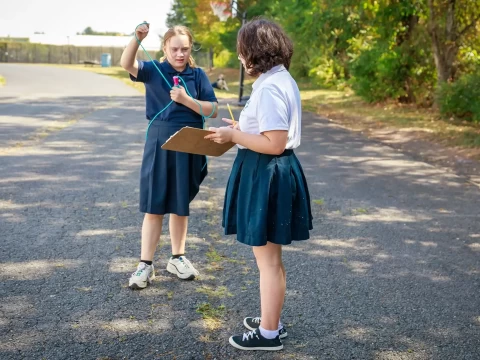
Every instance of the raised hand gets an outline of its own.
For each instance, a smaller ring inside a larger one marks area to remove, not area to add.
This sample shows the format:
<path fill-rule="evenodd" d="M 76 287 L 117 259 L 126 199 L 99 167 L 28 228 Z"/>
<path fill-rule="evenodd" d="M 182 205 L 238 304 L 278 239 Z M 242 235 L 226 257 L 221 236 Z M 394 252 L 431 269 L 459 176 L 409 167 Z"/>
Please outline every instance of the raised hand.
<path fill-rule="evenodd" d="M 145 20 L 144 23 L 138 26 L 135 31 L 136 33 L 136 35 L 139 41 L 141 41 L 148 35 L 149 29 L 149 22 L 148 24 Z"/>

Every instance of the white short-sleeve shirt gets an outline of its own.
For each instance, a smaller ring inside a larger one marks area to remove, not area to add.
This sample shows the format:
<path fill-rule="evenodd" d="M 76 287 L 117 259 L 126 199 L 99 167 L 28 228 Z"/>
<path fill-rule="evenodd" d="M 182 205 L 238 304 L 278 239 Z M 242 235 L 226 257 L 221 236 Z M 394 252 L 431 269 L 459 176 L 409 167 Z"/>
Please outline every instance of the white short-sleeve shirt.
<path fill-rule="evenodd" d="M 239 126 L 241 131 L 252 134 L 260 134 L 267 131 L 278 130 L 284 130 L 288 131 L 288 137 L 286 149 L 292 149 L 296 148 L 300 145 L 301 133 L 301 106 L 300 93 L 297 84 L 286 68 L 282 65 L 278 65 L 267 72 L 260 75 L 258 79 L 253 83 L 253 90 L 250 98 L 246 104 L 240 115 L 239 122 Z M 242 145 L 236 145 L 243 149 Z"/>

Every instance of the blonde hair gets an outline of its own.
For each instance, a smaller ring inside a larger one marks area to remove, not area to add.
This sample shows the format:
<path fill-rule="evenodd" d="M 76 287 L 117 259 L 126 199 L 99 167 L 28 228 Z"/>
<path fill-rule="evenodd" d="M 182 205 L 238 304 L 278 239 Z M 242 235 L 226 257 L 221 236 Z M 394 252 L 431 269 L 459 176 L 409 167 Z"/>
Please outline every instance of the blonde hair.
<path fill-rule="evenodd" d="M 165 48 L 167 43 L 173 36 L 180 35 L 186 35 L 189 39 L 190 45 L 193 49 L 193 36 L 190 30 L 190 29 L 185 26 L 175 26 L 171 28 L 164 34 L 162 48 Z M 190 66 L 190 67 L 195 68 L 196 64 L 194 58 L 190 55 L 188 62 Z M 165 55 L 159 59 L 161 62 L 165 61 L 168 57 Z"/>

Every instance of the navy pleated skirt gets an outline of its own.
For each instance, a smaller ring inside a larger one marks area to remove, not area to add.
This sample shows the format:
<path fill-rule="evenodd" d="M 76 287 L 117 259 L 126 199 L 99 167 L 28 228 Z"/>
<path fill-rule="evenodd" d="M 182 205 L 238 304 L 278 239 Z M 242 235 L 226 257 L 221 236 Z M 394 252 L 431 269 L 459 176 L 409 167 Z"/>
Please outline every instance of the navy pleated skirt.
<path fill-rule="evenodd" d="M 310 197 L 306 180 L 300 163 L 292 150 L 286 150 L 280 155 L 272 155 L 262 154 L 246 149 L 239 149 L 228 181 L 225 198 L 222 224 L 225 229 L 225 234 L 237 234 L 237 240 L 245 244 L 253 246 L 262 246 L 270 242 L 283 245 L 289 244 L 294 240 L 304 240 L 309 239 L 309 230 L 313 230 Z"/>
<path fill-rule="evenodd" d="M 165 150 L 160 148 L 170 136 L 185 126 L 203 128 L 202 122 L 184 124 L 173 122 L 155 120 L 150 127 L 144 149 L 140 178 L 140 211 L 144 213 L 163 215 L 171 213 L 181 216 L 189 216 L 189 205 L 199 191 L 199 186 L 207 175 L 206 156 Z"/>

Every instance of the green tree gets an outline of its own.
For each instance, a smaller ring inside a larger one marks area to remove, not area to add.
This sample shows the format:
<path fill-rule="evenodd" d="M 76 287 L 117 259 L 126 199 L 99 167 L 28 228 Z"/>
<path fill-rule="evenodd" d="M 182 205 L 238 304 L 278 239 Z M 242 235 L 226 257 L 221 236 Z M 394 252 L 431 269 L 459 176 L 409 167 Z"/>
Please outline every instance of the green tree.
<path fill-rule="evenodd" d="M 127 35 L 122 33 L 116 32 L 100 32 L 94 31 L 91 27 L 87 27 L 80 33 L 76 33 L 79 35 L 88 35 L 107 36 L 124 36 Z"/>
<path fill-rule="evenodd" d="M 440 83 L 455 79 L 456 73 L 456 67 L 455 65 L 461 45 L 466 43 L 470 43 L 478 37 L 480 14 L 480 2 L 476 1 L 434 0 L 428 0 L 428 8 L 429 12 L 428 29 L 431 38 L 434 60 L 437 72 L 438 83 Z M 471 34 L 477 35 L 472 39 Z"/>
<path fill-rule="evenodd" d="M 295 51 L 291 69 L 295 76 L 306 78 L 319 85 L 330 86 L 352 86 L 355 91 L 369 101 L 395 100 L 426 105 L 431 104 L 439 85 L 448 81 L 454 82 L 461 77 L 466 77 L 454 90 L 461 95 L 463 83 L 474 87 L 479 77 L 468 77 L 480 68 L 480 2 L 467 0 L 253 0 L 239 1 L 239 11 L 248 10 L 248 20 L 260 15 L 271 18 L 281 24 L 294 42 Z M 198 40 L 218 53 L 226 48 L 231 54 L 235 54 L 236 38 L 241 22 L 240 18 L 230 19 L 223 23 L 214 17 L 207 0 L 196 0 L 188 3 L 184 0 L 175 0 L 170 20 L 191 25 Z"/>
<path fill-rule="evenodd" d="M 197 23 L 197 16 L 195 11 L 197 6 L 197 0 L 174 0 L 172 5 L 172 9 L 167 15 L 166 25 L 170 28 L 176 25 L 181 25 L 186 26 L 193 29 Z"/>

